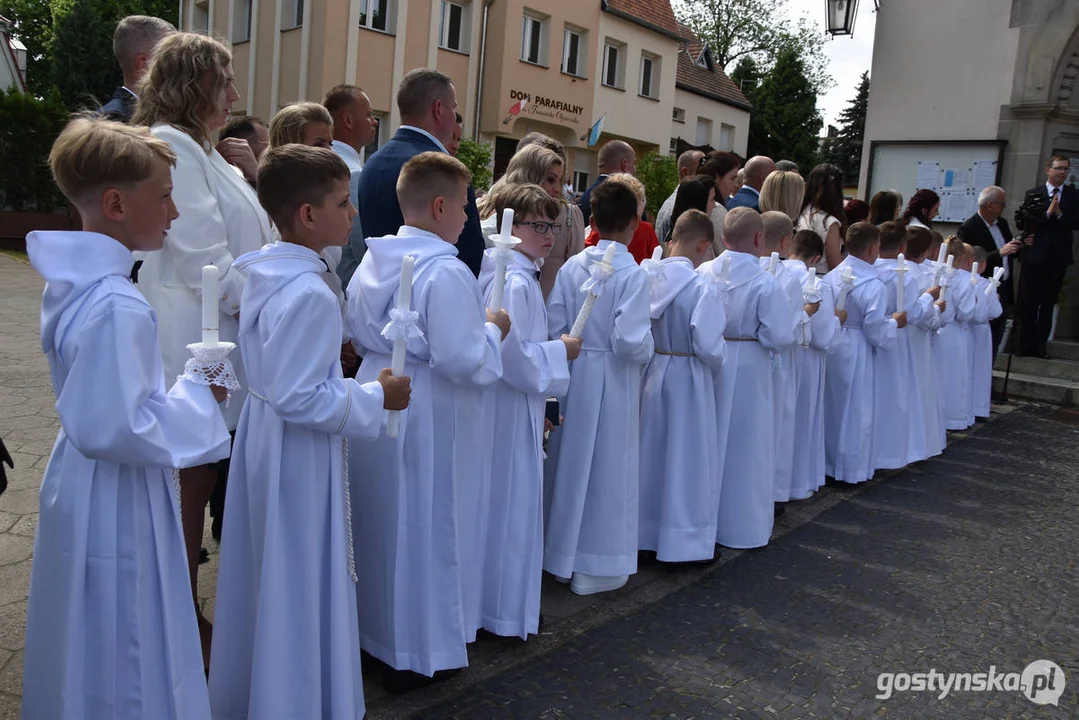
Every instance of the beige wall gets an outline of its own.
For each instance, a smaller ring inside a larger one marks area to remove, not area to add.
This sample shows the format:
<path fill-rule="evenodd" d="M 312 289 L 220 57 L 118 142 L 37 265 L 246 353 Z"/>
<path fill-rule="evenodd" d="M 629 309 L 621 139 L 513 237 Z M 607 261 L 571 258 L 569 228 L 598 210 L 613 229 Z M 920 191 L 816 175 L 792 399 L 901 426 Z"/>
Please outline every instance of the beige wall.
<path fill-rule="evenodd" d="M 457 92 L 457 110 L 463 118 L 467 117 L 472 106 L 470 94 L 468 88 L 469 55 L 442 49 L 437 49 L 437 69 L 450 77 Z"/>
<path fill-rule="evenodd" d="M 232 63 L 236 87 L 241 96 L 239 101 L 234 107 L 233 112 L 240 114 L 251 114 L 251 98 L 247 97 L 247 81 L 250 63 L 249 61 L 251 42 L 243 42 L 232 46 Z"/>
<path fill-rule="evenodd" d="M 678 42 L 607 13 L 601 13 L 594 61 L 595 115 L 597 119 L 606 111 L 607 115 L 602 134 L 639 140 L 642 145 L 653 145 L 665 154 L 669 144 L 669 131 L 674 100 Z M 602 49 L 607 38 L 624 43 L 625 67 L 624 90 L 612 89 L 600 83 L 603 67 Z M 658 101 L 645 98 L 638 94 L 642 50 L 661 56 Z"/>
<path fill-rule="evenodd" d="M 906 0 L 882 3 L 877 15 L 865 138 L 859 187 L 866 185 L 871 140 L 984 140 L 997 138 L 1002 106 L 1010 102 L 1019 37 L 1019 28 L 1009 28 L 1012 0 Z"/>
<path fill-rule="evenodd" d="M 361 28 L 359 31 L 356 78 L 356 85 L 363 88 L 369 97 L 375 110 L 385 112 L 390 110 L 394 96 L 391 72 L 395 38 L 391 35 Z"/>
<path fill-rule="evenodd" d="M 722 123 L 734 127 L 734 133 L 732 151 L 744 157 L 747 149 L 750 112 L 680 89 L 676 89 L 672 109 L 676 107 L 685 110 L 685 124 L 671 121 L 671 138 L 680 138 L 691 144 L 696 144 L 697 118 L 704 117 L 712 120 L 713 126 L 711 145 L 718 149 L 723 149 L 719 143 Z"/>

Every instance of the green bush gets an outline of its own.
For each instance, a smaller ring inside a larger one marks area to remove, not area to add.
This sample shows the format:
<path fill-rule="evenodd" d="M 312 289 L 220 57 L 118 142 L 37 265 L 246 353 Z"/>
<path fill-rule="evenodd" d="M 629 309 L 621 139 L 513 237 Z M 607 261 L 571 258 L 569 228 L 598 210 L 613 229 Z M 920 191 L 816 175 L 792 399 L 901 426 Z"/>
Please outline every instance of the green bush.
<path fill-rule="evenodd" d="M 0 208 L 18 211 L 52 212 L 67 203 L 53 182 L 48 166 L 48 156 L 52 145 L 69 118 L 69 114 L 55 89 L 44 100 L 13 90 L 7 92 L 0 90 Z"/>
<path fill-rule="evenodd" d="M 673 156 L 650 152 L 639 159 L 637 165 L 637 177 L 645 187 L 646 195 L 646 209 L 650 217 L 654 218 L 662 204 L 678 185 L 677 159 Z"/>
<path fill-rule="evenodd" d="M 472 184 L 475 190 L 488 190 L 492 180 L 491 162 L 492 150 L 490 145 L 473 141 L 467 138 L 462 138 L 458 152 L 457 159 L 467 166 L 472 174 Z"/>

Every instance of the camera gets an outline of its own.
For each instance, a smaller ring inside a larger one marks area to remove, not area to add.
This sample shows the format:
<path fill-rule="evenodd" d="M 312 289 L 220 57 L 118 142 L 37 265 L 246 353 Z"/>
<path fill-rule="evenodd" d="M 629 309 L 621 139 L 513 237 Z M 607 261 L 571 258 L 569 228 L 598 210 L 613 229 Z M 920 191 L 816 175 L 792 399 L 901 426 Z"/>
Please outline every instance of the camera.
<path fill-rule="evenodd" d="M 1018 229 L 1028 234 L 1036 232 L 1039 224 L 1045 220 L 1049 205 L 1048 197 L 1039 189 L 1028 191 L 1021 205 L 1015 212 L 1015 223 Z"/>

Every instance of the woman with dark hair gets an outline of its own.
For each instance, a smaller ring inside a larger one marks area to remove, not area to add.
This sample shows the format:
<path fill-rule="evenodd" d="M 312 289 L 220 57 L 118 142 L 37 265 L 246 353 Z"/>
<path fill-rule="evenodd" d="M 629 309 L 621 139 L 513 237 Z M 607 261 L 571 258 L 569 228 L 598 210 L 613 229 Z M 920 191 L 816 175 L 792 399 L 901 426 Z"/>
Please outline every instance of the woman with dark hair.
<path fill-rule="evenodd" d="M 883 223 L 897 220 L 903 203 L 901 194 L 894 190 L 885 190 L 875 193 L 871 199 L 869 208 L 869 222 L 878 226 Z"/>
<path fill-rule="evenodd" d="M 743 161 L 733 153 L 721 151 L 714 151 L 707 154 L 702 162 L 699 173 L 712 176 L 715 187 L 715 199 L 714 208 L 710 213 L 715 233 L 714 248 L 718 248 L 717 254 L 723 250 L 724 220 L 727 211 L 725 206 L 728 198 L 736 192 L 741 185 L 738 179 L 738 173 Z M 673 218 L 670 226 L 673 228 Z"/>
<path fill-rule="evenodd" d="M 866 221 L 870 212 L 870 207 L 864 200 L 853 198 L 846 202 L 844 209 L 846 220 L 848 226 L 858 222 Z"/>
<path fill-rule="evenodd" d="M 718 204 L 715 198 L 715 183 L 711 175 L 699 174 L 685 179 L 678 186 L 675 202 L 671 215 L 670 225 L 666 237 L 662 239 L 665 247 L 669 244 L 674 226 L 680 216 L 688 210 L 693 209 L 699 210 L 710 216 L 714 207 Z"/>
<path fill-rule="evenodd" d="M 801 214 L 796 220 L 796 230 L 807 229 L 817 232 L 824 239 L 825 255 L 816 265 L 818 275 L 823 275 L 842 261 L 842 233 L 846 223 L 844 208 L 842 172 L 834 165 L 825 163 L 815 167 L 808 176 Z"/>
<path fill-rule="evenodd" d="M 939 196 L 935 191 L 927 189 L 919 189 L 914 193 L 900 219 L 910 227 L 915 227 L 919 226 L 931 229 L 933 220 L 938 214 L 940 202 Z"/>

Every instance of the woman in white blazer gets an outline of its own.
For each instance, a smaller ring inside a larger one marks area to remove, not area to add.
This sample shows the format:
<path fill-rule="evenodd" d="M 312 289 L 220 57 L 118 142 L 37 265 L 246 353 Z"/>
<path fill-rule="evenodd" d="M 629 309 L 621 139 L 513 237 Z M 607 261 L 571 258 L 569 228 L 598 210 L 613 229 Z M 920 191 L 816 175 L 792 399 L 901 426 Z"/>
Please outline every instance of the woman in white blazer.
<path fill-rule="evenodd" d="M 180 375 L 190 354 L 185 345 L 201 340 L 201 268 L 213 264 L 220 270 L 220 338 L 224 341 L 236 341 L 244 275 L 231 266 L 234 258 L 272 241 L 271 225 L 253 190 L 238 172 L 213 147 L 212 136 L 226 125 L 233 104 L 240 97 L 234 86 L 230 50 L 220 42 L 199 34 L 176 33 L 161 41 L 147 74 L 140 85 L 134 123 L 150 126 L 152 134 L 167 141 L 177 155 L 172 196 L 179 213 L 168 232 L 162 250 L 146 254 L 138 276 L 138 286 L 157 313 L 159 338 L 166 380 Z M 193 590 L 197 587 L 197 571 L 206 507 L 218 478 L 215 465 L 181 469 L 181 509 Z M 242 386 L 222 412 L 233 431 L 247 391 L 240 353 L 233 353 L 231 359 Z M 204 655 L 207 660 L 211 628 L 199 613 Z"/>

